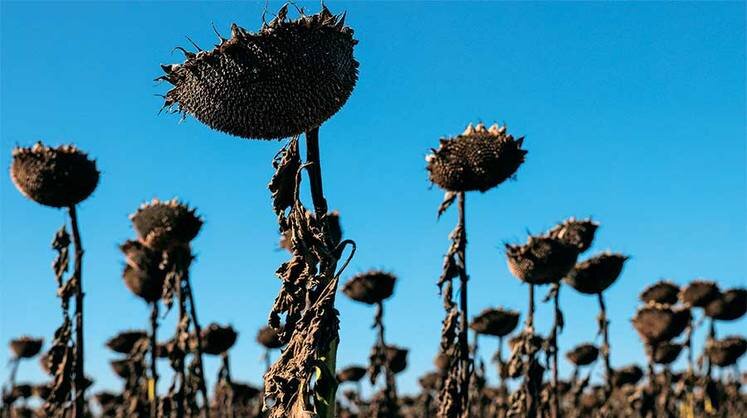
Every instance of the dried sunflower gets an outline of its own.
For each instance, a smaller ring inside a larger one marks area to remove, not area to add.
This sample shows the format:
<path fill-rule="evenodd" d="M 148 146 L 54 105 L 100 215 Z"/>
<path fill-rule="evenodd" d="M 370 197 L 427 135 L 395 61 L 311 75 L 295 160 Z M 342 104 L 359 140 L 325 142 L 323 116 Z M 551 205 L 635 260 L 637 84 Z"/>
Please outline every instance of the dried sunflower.
<path fill-rule="evenodd" d="M 634 385 L 638 383 L 643 376 L 643 370 L 639 366 L 635 365 L 629 365 L 615 370 L 613 374 L 613 386 L 619 389 L 626 385 Z"/>
<path fill-rule="evenodd" d="M 236 342 L 238 335 L 236 331 L 230 326 L 222 326 L 216 323 L 212 323 L 201 330 L 202 346 L 203 353 L 214 355 L 219 355 L 229 350 Z"/>
<path fill-rule="evenodd" d="M 562 278 L 574 267 L 578 254 L 576 248 L 548 236 L 530 236 L 527 243 L 523 245 L 514 245 L 506 244 L 506 253 L 509 268 L 514 276 L 527 283 L 534 284 L 547 284 L 557 282 Z"/>
<path fill-rule="evenodd" d="M 154 302 L 160 299 L 162 295 L 166 275 L 166 271 L 161 268 L 162 259 L 162 253 L 152 250 L 140 242 L 129 240 L 119 247 L 125 255 L 126 259 L 126 265 L 123 272 L 123 280 L 130 291 L 147 302 Z"/>
<path fill-rule="evenodd" d="M 269 326 L 263 326 L 258 332 L 256 338 L 257 342 L 264 347 L 268 349 L 275 349 L 280 348 L 286 344 L 280 339 L 280 335 L 277 330 Z"/>
<path fill-rule="evenodd" d="M 589 343 L 584 343 L 586 344 L 581 344 L 575 347 L 566 353 L 566 358 L 572 363 L 577 366 L 586 366 L 594 362 L 597 358 L 599 353 L 599 349 L 594 345 Z"/>
<path fill-rule="evenodd" d="M 319 126 L 337 112 L 347 101 L 357 81 L 358 63 L 353 56 L 354 45 L 353 30 L 344 25 L 344 15 L 334 16 L 325 6 L 320 13 L 308 16 L 302 14 L 297 20 L 287 20 L 287 4 L 280 9 L 274 20 L 254 34 L 232 23 L 230 39 L 220 39 L 220 44 L 210 51 L 200 51 L 196 54 L 185 51 L 186 59 L 182 64 L 161 65 L 166 74 L 159 78 L 175 86 L 166 93 L 164 107 L 192 115 L 213 129 L 244 138 L 274 139 L 294 136 Z"/>
<path fill-rule="evenodd" d="M 361 380 L 365 376 L 367 369 L 363 367 L 357 366 L 350 366 L 340 370 L 337 374 L 337 380 L 340 382 L 357 382 Z"/>
<path fill-rule="evenodd" d="M 403 348 L 393 345 L 387 345 L 385 352 L 386 359 L 388 366 L 392 373 L 397 374 L 405 370 L 407 366 L 407 358 L 409 350 L 405 348 Z"/>
<path fill-rule="evenodd" d="M 736 363 L 740 357 L 744 354 L 747 349 L 747 340 L 740 336 L 730 336 L 713 342 L 709 348 L 708 346 L 708 357 L 712 363 L 720 367 L 727 367 Z"/>
<path fill-rule="evenodd" d="M 580 293 L 589 294 L 597 294 L 603 292 L 617 280 L 622 271 L 624 263 L 628 260 L 628 257 L 621 254 L 605 252 L 594 256 L 577 264 L 568 274 L 563 280 Z"/>
<path fill-rule="evenodd" d="M 651 303 L 639 309 L 636 313 L 632 321 L 635 328 L 643 341 L 647 344 L 653 346 L 659 343 L 670 340 L 676 337 L 682 333 L 688 325 L 691 318 L 690 310 L 686 308 L 673 308 L 667 305 Z"/>
<path fill-rule="evenodd" d="M 353 276 L 342 288 L 342 292 L 352 299 L 356 301 L 368 304 L 376 304 L 388 298 L 393 294 L 396 278 L 393 274 L 377 270 L 373 270 Z"/>
<path fill-rule="evenodd" d="M 723 292 L 719 297 L 712 301 L 706 306 L 705 311 L 706 315 L 717 320 L 728 321 L 732 321 L 741 318 L 747 311 L 747 290 L 740 288 L 735 288 Z"/>
<path fill-rule="evenodd" d="M 473 320 L 469 327 L 480 334 L 501 337 L 508 335 L 515 329 L 518 324 L 520 315 L 518 311 L 510 310 L 499 308 L 489 308 L 484 310 L 476 317 Z"/>
<path fill-rule="evenodd" d="M 26 148 L 15 148 L 12 153 L 13 159 L 11 166 L 11 179 L 22 194 L 31 199 L 43 205 L 57 208 L 74 206 L 87 198 L 95 189 L 98 183 L 99 175 L 95 162 L 89 159 L 87 155 L 72 145 L 63 145 L 55 148 L 49 147 L 37 142 L 34 146 Z"/>
<path fill-rule="evenodd" d="M 439 148 L 426 157 L 430 180 L 446 191 L 461 192 L 478 190 L 484 192 L 497 186 L 513 176 L 523 162 L 527 151 L 521 149 L 524 137 L 516 139 L 511 135 L 506 133 L 506 127 L 494 125 L 489 128 L 480 123 L 474 127 L 471 123 L 463 133 L 452 138 L 442 139 Z"/>
<path fill-rule="evenodd" d="M 590 219 L 576 220 L 573 216 L 560 224 L 552 228 L 547 234 L 551 237 L 560 240 L 570 245 L 577 247 L 579 252 L 584 252 L 590 248 L 594 238 L 595 233 L 599 226 L 599 223 L 595 222 Z"/>
<path fill-rule="evenodd" d="M 704 307 L 720 296 L 720 291 L 716 283 L 712 281 L 700 280 L 694 280 L 681 289 L 679 295 L 679 299 L 683 303 L 692 307 Z"/>
<path fill-rule="evenodd" d="M 673 363 L 677 359 L 683 348 L 683 345 L 681 344 L 669 342 L 664 342 L 656 345 L 653 350 L 652 357 L 653 361 L 658 364 L 667 365 Z"/>
<path fill-rule="evenodd" d="M 117 353 L 126 354 L 130 353 L 137 343 L 148 338 L 148 334 L 144 331 L 140 330 L 127 330 L 119 333 L 106 342 L 106 346 Z"/>
<path fill-rule="evenodd" d="M 23 336 L 19 338 L 11 340 L 9 346 L 14 358 L 20 359 L 21 358 L 32 358 L 40 352 L 43 344 L 43 338 L 35 338 L 28 336 Z"/>
<path fill-rule="evenodd" d="M 167 201 L 161 201 L 155 199 L 150 202 L 142 205 L 130 218 L 137 233 L 139 241 L 150 248 L 157 250 L 165 250 L 175 246 L 186 245 L 196 237 L 202 226 L 203 222 L 194 209 L 174 199 Z"/>
<path fill-rule="evenodd" d="M 655 303 L 672 305 L 677 302 L 680 290 L 678 286 L 671 281 L 661 280 L 647 287 L 640 295 L 640 299 L 645 303 Z"/>

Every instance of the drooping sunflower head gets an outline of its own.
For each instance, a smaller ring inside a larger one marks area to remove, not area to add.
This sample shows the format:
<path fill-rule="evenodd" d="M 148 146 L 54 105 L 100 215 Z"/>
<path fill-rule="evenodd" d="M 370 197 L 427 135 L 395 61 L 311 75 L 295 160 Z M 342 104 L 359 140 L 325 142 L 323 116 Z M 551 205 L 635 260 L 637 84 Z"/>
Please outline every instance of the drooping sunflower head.
<path fill-rule="evenodd" d="M 720 291 L 717 285 L 714 281 L 704 280 L 694 280 L 681 289 L 679 294 L 679 298 L 681 302 L 692 307 L 704 307 L 720 296 Z"/>
<path fill-rule="evenodd" d="M 393 294 L 396 278 L 393 274 L 378 270 L 371 270 L 366 272 L 356 275 L 343 285 L 342 292 L 352 299 L 356 301 L 368 304 L 376 304 L 388 298 Z"/>
<path fill-rule="evenodd" d="M 236 342 L 238 335 L 232 326 L 222 326 L 216 323 L 212 323 L 201 330 L 202 349 L 206 354 L 215 355 L 219 355 L 229 350 Z"/>
<path fill-rule="evenodd" d="M 120 246 L 121 251 L 125 254 L 126 264 L 123 273 L 123 279 L 128 289 L 134 294 L 149 303 L 157 301 L 161 298 L 167 273 L 161 268 L 162 257 L 162 253 L 151 249 L 139 241 L 135 241 L 129 240 Z"/>
<path fill-rule="evenodd" d="M 553 283 L 562 279 L 573 267 L 578 256 L 577 248 L 545 235 L 541 236 L 530 236 L 526 244 L 520 245 L 506 245 L 506 254 L 509 268 L 513 275 L 524 282 L 537 285 Z"/>
<path fill-rule="evenodd" d="M 43 338 L 36 338 L 28 336 L 23 336 L 19 338 L 11 340 L 9 346 L 14 358 L 20 359 L 21 358 L 31 358 L 37 355 L 41 350 L 43 343 Z"/>
<path fill-rule="evenodd" d="M 677 302 L 680 290 L 678 286 L 672 282 L 667 280 L 661 280 L 644 289 L 640 295 L 641 301 L 645 303 L 655 303 L 672 305 Z"/>
<path fill-rule="evenodd" d="M 743 288 L 734 288 L 723 292 L 715 299 L 706 305 L 705 310 L 706 315 L 712 318 L 723 321 L 734 321 L 744 316 L 747 311 L 747 290 Z"/>
<path fill-rule="evenodd" d="M 621 254 L 605 252 L 594 256 L 577 264 L 568 274 L 563 280 L 580 293 L 589 294 L 597 294 L 603 292 L 617 280 L 621 273 L 625 262 L 628 260 L 628 257 Z"/>
<path fill-rule="evenodd" d="M 632 320 L 633 325 L 640 337 L 647 345 L 654 346 L 660 343 L 665 342 L 677 337 L 685 330 L 689 323 L 691 318 L 690 310 L 687 308 L 673 308 L 665 304 L 650 303 L 638 310 Z"/>
<path fill-rule="evenodd" d="M 164 106 L 176 112 L 190 114 L 213 129 L 244 138 L 261 139 L 278 139 L 300 134 L 318 126 L 335 114 L 345 103 L 353 91 L 358 75 L 358 64 L 352 53 L 357 42 L 353 37 L 353 30 L 345 24 L 345 14 L 334 16 L 324 5 L 319 13 L 308 16 L 303 14 L 295 20 L 287 18 L 288 4 L 279 10 L 275 19 L 255 33 L 232 23 L 230 39 L 220 38 L 219 44 L 209 51 L 185 52 L 186 60 L 180 64 L 162 65 L 165 74 L 158 78 L 174 85 L 166 94 Z"/>
<path fill-rule="evenodd" d="M 64 145 L 54 148 L 38 142 L 31 147 L 25 148 L 19 147 L 14 149 L 12 155 L 13 159 L 10 172 L 12 181 L 23 195 L 43 205 L 57 208 L 74 206 L 89 197 L 98 184 L 99 176 L 95 161 L 89 159 L 88 155 L 71 145 Z"/>
<path fill-rule="evenodd" d="M 358 382 L 364 377 L 367 372 L 366 368 L 359 366 L 350 366 L 340 370 L 337 374 L 337 378 L 339 382 Z"/>
<path fill-rule="evenodd" d="M 269 326 L 262 326 L 258 332 L 256 337 L 256 341 L 261 345 L 267 349 L 277 349 L 282 347 L 286 344 L 280 339 L 280 335 L 277 330 Z"/>
<path fill-rule="evenodd" d="M 577 366 L 586 366 L 592 364 L 597 358 L 599 353 L 599 349 L 594 345 L 590 343 L 585 343 L 577 346 L 572 349 L 566 353 L 566 358 L 572 363 Z"/>
<path fill-rule="evenodd" d="M 666 365 L 673 363 L 678 357 L 684 346 L 681 344 L 670 342 L 664 342 L 656 345 L 653 349 L 652 357 L 653 361 L 657 364 Z"/>
<path fill-rule="evenodd" d="M 119 333 L 106 341 L 106 346 L 115 352 L 123 354 L 129 354 L 138 343 L 147 339 L 149 334 L 142 330 L 128 330 Z"/>
<path fill-rule="evenodd" d="M 711 362 L 720 367 L 727 367 L 735 364 L 747 349 L 747 340 L 740 336 L 730 336 L 719 340 L 714 341 L 707 349 L 708 356 Z"/>
<path fill-rule="evenodd" d="M 518 311 L 504 309 L 502 308 L 489 308 L 484 310 L 476 317 L 475 317 L 469 327 L 480 334 L 503 337 L 511 333 L 515 329 L 518 324 L 520 315 Z"/>
<path fill-rule="evenodd" d="M 489 129 L 480 123 L 473 127 L 471 123 L 463 133 L 455 137 L 442 139 L 439 147 L 426 157 L 430 180 L 446 191 L 457 192 L 473 191 L 478 190 L 484 192 L 497 186 L 513 176 L 523 162 L 527 151 L 522 149 L 523 137 L 516 139 L 511 135 L 507 133 L 505 126 L 492 125 Z"/>
<path fill-rule="evenodd" d="M 579 252 L 583 252 L 591 247 L 596 231 L 600 224 L 590 219 L 578 220 L 572 217 L 550 229 L 547 235 L 577 247 Z"/>
<path fill-rule="evenodd" d="M 187 245 L 198 235 L 203 223 L 202 219 L 196 214 L 196 210 L 175 199 L 163 201 L 154 198 L 151 202 L 143 204 L 130 218 L 138 236 L 139 241 L 148 247 L 155 250 L 165 250 L 177 246 Z"/>

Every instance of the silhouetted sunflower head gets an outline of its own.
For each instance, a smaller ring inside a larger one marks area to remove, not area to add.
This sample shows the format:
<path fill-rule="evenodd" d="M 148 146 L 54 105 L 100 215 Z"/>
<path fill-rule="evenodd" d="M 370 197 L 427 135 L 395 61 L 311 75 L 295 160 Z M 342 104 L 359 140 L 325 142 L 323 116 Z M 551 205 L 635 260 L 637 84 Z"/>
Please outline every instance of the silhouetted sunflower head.
<path fill-rule="evenodd" d="M 23 336 L 19 338 L 11 340 L 9 346 L 14 358 L 20 359 L 21 358 L 31 358 L 37 355 L 41 350 L 43 343 L 43 338 L 35 338 L 28 336 Z"/>
<path fill-rule="evenodd" d="M 577 366 L 585 366 L 589 365 L 594 362 L 597 358 L 599 353 L 599 349 L 594 345 L 589 343 L 584 343 L 586 344 L 581 344 L 575 347 L 566 353 L 566 358 L 572 363 Z"/>
<path fill-rule="evenodd" d="M 589 294 L 597 294 L 604 291 L 615 282 L 621 273 L 625 262 L 628 260 L 628 257 L 621 254 L 605 252 L 594 256 L 577 264 L 568 274 L 563 280 L 580 293 Z"/>
<path fill-rule="evenodd" d="M 400 347 L 393 345 L 388 345 L 385 349 L 385 355 L 388 366 L 392 373 L 397 374 L 403 371 L 407 368 L 407 358 L 409 350 L 405 348 Z"/>
<path fill-rule="evenodd" d="M 680 301 L 685 304 L 692 307 L 704 307 L 720 296 L 720 291 L 716 283 L 712 281 L 702 280 L 694 280 L 680 290 L 679 297 Z"/>
<path fill-rule="evenodd" d="M 157 301 L 161 298 L 165 280 L 166 272 L 161 268 L 162 257 L 162 253 L 146 247 L 142 242 L 129 240 L 119 247 L 125 255 L 126 263 L 123 273 L 123 279 L 128 289 L 134 294 L 149 303 Z"/>
<path fill-rule="evenodd" d="M 367 369 L 363 367 L 357 366 L 350 366 L 340 370 L 337 374 L 337 380 L 340 382 L 357 382 L 361 380 L 365 376 Z"/>
<path fill-rule="evenodd" d="M 119 333 L 106 342 L 106 346 L 115 352 L 123 354 L 129 354 L 138 342 L 148 339 L 148 335 L 145 331 L 139 330 L 128 330 Z"/>
<path fill-rule="evenodd" d="M 439 148 L 426 157 L 430 180 L 446 191 L 457 192 L 473 191 L 478 190 L 484 192 L 497 186 L 513 176 L 523 162 L 527 151 L 521 149 L 524 137 L 516 139 L 506 132 L 506 127 L 494 125 L 488 129 L 481 123 L 474 127 L 471 123 L 464 132 L 458 136 L 441 140 Z"/>
<path fill-rule="evenodd" d="M 736 288 L 725 291 L 718 297 L 712 301 L 706 306 L 705 311 L 706 315 L 717 320 L 728 321 L 736 320 L 742 317 L 747 311 L 747 290 L 740 288 Z"/>
<path fill-rule="evenodd" d="M 216 323 L 212 323 L 201 330 L 202 346 L 203 351 L 207 354 L 214 355 L 219 355 L 229 350 L 236 342 L 238 335 L 236 331 L 230 326 L 222 326 Z"/>
<path fill-rule="evenodd" d="M 287 18 L 287 4 L 279 10 L 275 19 L 255 33 L 232 23 L 230 39 L 220 38 L 220 43 L 211 51 L 185 52 L 186 60 L 180 64 L 162 65 L 165 74 L 158 78 L 172 84 L 173 88 L 166 93 L 164 107 L 176 112 L 190 114 L 213 129 L 244 138 L 265 139 L 278 139 L 300 134 L 319 126 L 337 112 L 346 102 L 352 92 L 358 77 L 358 64 L 353 55 L 354 44 L 353 29 L 344 25 L 345 15 L 334 16 L 324 5 L 320 13 L 291 20 Z"/>
<path fill-rule="evenodd" d="M 635 365 L 630 365 L 623 367 L 619 368 L 613 371 L 612 380 L 614 387 L 619 389 L 626 385 L 633 385 L 637 384 L 639 380 L 643 377 L 643 370 L 639 366 Z"/>
<path fill-rule="evenodd" d="M 714 364 L 720 367 L 727 367 L 735 364 L 747 349 L 747 340 L 740 336 L 730 336 L 719 340 L 713 341 L 707 350 L 710 361 Z"/>
<path fill-rule="evenodd" d="M 570 245 L 576 246 L 579 252 L 583 252 L 591 247 L 596 231 L 600 224 L 589 219 L 578 220 L 572 217 L 559 224 L 552 228 L 548 233 L 550 237 L 558 239 Z"/>
<path fill-rule="evenodd" d="M 640 299 L 645 303 L 655 303 L 672 305 L 678 301 L 678 297 L 680 290 L 678 286 L 672 282 L 667 280 L 661 280 L 645 288 L 640 295 Z"/>
<path fill-rule="evenodd" d="M 657 364 L 667 365 L 673 363 L 678 357 L 684 346 L 681 344 L 669 342 L 664 342 L 659 344 L 657 344 L 655 348 L 654 346 L 652 360 Z"/>
<path fill-rule="evenodd" d="M 509 268 L 513 275 L 524 282 L 532 284 L 547 284 L 559 281 L 572 269 L 576 261 L 578 254 L 576 247 L 566 244 L 556 239 L 545 235 L 541 236 L 530 236 L 527 243 L 522 245 L 506 245 L 506 254 Z"/>
<path fill-rule="evenodd" d="M 259 344 L 268 349 L 275 349 L 280 348 L 285 344 L 280 338 L 279 332 L 273 328 L 269 326 L 264 326 L 257 332 L 256 340 Z"/>
<path fill-rule="evenodd" d="M 74 206 L 87 198 L 95 189 L 98 183 L 99 175 L 95 161 L 89 159 L 87 155 L 72 145 L 64 145 L 54 148 L 42 144 L 38 142 L 31 147 L 26 148 L 18 147 L 12 151 L 11 178 L 18 189 L 23 195 L 43 205 L 57 208 Z"/>
<path fill-rule="evenodd" d="M 673 308 L 665 304 L 650 303 L 639 309 L 633 318 L 632 322 L 639 335 L 644 342 L 650 346 L 654 346 L 660 343 L 668 341 L 680 335 L 688 325 L 691 318 L 689 308 Z"/>
<path fill-rule="evenodd" d="M 358 274 L 345 283 L 341 291 L 352 299 L 356 301 L 368 304 L 376 304 L 388 298 L 393 294 L 396 278 L 393 274 L 378 270 L 373 270 Z"/>
<path fill-rule="evenodd" d="M 475 317 L 469 327 L 480 334 L 501 337 L 508 335 L 515 329 L 519 321 L 520 313 L 516 311 L 499 308 L 489 308 L 484 310 L 476 317 Z"/>
<path fill-rule="evenodd" d="M 198 235 L 203 223 L 202 219 L 196 214 L 196 210 L 174 199 L 166 201 L 156 199 L 142 205 L 130 218 L 138 236 L 139 241 L 150 248 L 157 250 L 165 250 L 177 246 L 187 245 Z"/>

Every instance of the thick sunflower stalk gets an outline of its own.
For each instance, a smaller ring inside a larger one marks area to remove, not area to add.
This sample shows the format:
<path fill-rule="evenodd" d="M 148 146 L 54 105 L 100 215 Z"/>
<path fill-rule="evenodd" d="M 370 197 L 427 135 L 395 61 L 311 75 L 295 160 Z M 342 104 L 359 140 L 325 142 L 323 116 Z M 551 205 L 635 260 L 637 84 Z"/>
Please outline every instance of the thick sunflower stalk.
<path fill-rule="evenodd" d="M 307 133 L 307 164 L 301 164 L 297 137 L 292 138 L 278 155 L 274 163 L 276 172 L 269 186 L 273 196 L 273 206 L 277 215 L 281 234 L 288 239 L 291 259 L 281 265 L 276 274 L 283 283 L 270 314 L 269 323 L 288 346 L 265 375 L 265 405 L 271 417 L 302 417 L 310 413 L 323 417 L 333 417 L 335 408 L 336 378 L 336 352 L 339 341 L 339 319 L 334 304 L 340 273 L 335 270 L 345 247 L 354 243 L 348 240 L 337 243 L 329 232 L 326 201 L 323 194 L 318 149 L 318 130 Z M 315 213 L 309 212 L 300 201 L 301 170 L 308 168 Z M 285 315 L 285 322 L 281 323 L 281 315 Z"/>

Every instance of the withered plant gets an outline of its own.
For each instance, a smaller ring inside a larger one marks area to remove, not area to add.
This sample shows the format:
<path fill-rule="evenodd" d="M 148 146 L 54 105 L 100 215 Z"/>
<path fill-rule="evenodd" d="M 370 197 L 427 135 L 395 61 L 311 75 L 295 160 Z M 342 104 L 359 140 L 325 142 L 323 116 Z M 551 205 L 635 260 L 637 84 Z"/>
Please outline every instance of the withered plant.
<path fill-rule="evenodd" d="M 58 256 L 53 264 L 58 286 L 58 295 L 62 300 L 63 323 L 56 331 L 51 350 L 50 367 L 54 376 L 54 390 L 45 405 L 45 412 L 51 416 L 62 416 L 68 408 L 66 404 L 72 395 L 72 410 L 74 418 L 82 418 L 85 414 L 84 334 L 83 323 L 83 297 L 82 271 L 83 251 L 77 213 L 77 205 L 90 196 L 98 184 L 99 174 L 95 163 L 84 153 L 71 145 L 64 145 L 54 148 L 38 142 L 30 148 L 17 147 L 13 151 L 10 173 L 13 183 L 24 196 L 42 205 L 55 208 L 67 208 L 75 250 L 72 276 L 66 280 L 64 276 L 68 268 L 68 250 L 70 239 L 65 225 L 58 231 L 52 245 Z M 73 297 L 75 301 L 75 329 L 68 314 L 69 299 Z M 70 341 L 74 330 L 75 334 L 74 342 Z"/>
<path fill-rule="evenodd" d="M 229 352 L 236 342 L 238 334 L 230 325 L 226 326 L 222 326 L 216 323 L 212 323 L 203 329 L 200 337 L 203 349 L 205 354 L 220 356 L 222 363 L 219 369 L 216 384 L 216 393 L 221 394 L 220 399 L 215 399 L 215 409 L 218 417 L 234 418 L 235 406 L 233 388 L 233 383 L 231 375 Z"/>
<path fill-rule="evenodd" d="M 43 339 L 26 336 L 21 337 L 10 341 L 9 346 L 11 353 L 11 357 L 9 363 L 10 371 L 8 379 L 2 390 L 2 399 L 0 399 L 0 409 L 3 413 L 3 418 L 6 414 L 10 414 L 13 403 L 17 397 L 16 381 L 18 369 L 22 361 L 31 359 L 38 355 L 43 345 Z"/>
<path fill-rule="evenodd" d="M 109 362 L 114 373 L 123 380 L 123 389 L 121 393 L 122 402 L 112 406 L 116 415 L 121 416 L 134 416 L 145 417 L 149 415 L 158 416 L 152 412 L 153 405 L 151 396 L 150 378 L 146 372 L 148 362 L 147 355 L 149 348 L 149 336 L 145 331 L 135 330 L 130 330 L 119 333 L 107 341 L 107 346 L 113 351 L 124 356 Z"/>
<path fill-rule="evenodd" d="M 352 277 L 342 288 L 342 292 L 354 301 L 375 306 L 376 310 L 372 327 L 376 330 L 376 340 L 370 352 L 368 373 L 371 384 L 375 385 L 378 377 L 383 371 L 385 385 L 381 395 L 378 399 L 379 403 L 373 406 L 372 418 L 391 418 L 399 416 L 396 383 L 394 374 L 387 359 L 387 344 L 385 338 L 384 311 L 384 301 L 393 295 L 396 278 L 393 274 L 378 270 L 371 270 Z"/>
<path fill-rule="evenodd" d="M 311 414 L 330 418 L 334 416 L 336 384 L 334 377 L 337 346 L 339 342 L 337 313 L 334 304 L 339 275 L 336 268 L 344 247 L 353 242 L 334 243 L 327 217 L 327 205 L 323 190 L 319 151 L 319 127 L 345 104 L 357 81 L 358 64 L 353 55 L 353 30 L 345 25 L 345 14 L 334 16 L 324 5 L 319 13 L 308 16 L 300 9 L 298 19 L 289 19 L 287 3 L 278 12 L 275 18 L 255 33 L 233 24 L 229 40 L 218 34 L 219 44 L 209 52 L 199 48 L 197 54 L 180 48 L 187 58 L 183 64 L 162 65 L 165 75 L 158 78 L 174 85 L 165 95 L 164 107 L 174 112 L 190 114 L 214 129 L 244 138 L 273 139 L 292 137 L 274 162 L 276 173 L 270 184 L 281 233 L 290 243 L 291 260 L 281 266 L 277 273 L 283 284 L 270 315 L 269 324 L 282 332 L 289 346 L 265 375 L 265 405 L 271 417 L 299 417 Z M 300 202 L 300 172 L 303 168 L 308 172 L 314 214 L 310 214 Z M 298 135 L 306 135 L 307 161 L 302 166 L 298 152 Z"/>
<path fill-rule="evenodd" d="M 519 167 L 524 161 L 526 151 L 522 149 L 523 137 L 516 139 L 507 132 L 506 126 L 493 125 L 487 129 L 481 122 L 474 126 L 470 123 L 464 132 L 454 137 L 441 139 L 439 147 L 426 157 L 429 179 L 445 191 L 445 197 L 438 210 L 439 217 L 457 200 L 458 218 L 456 227 L 450 234 L 451 244 L 444 260 L 442 273 L 437 283 L 442 294 L 445 313 L 441 337 L 441 349 L 450 359 L 450 368 L 438 397 L 439 417 L 459 417 L 469 415 L 469 387 L 474 364 L 470 354 L 468 335 L 469 328 L 466 256 L 467 236 L 465 218 L 465 193 L 471 191 L 485 192 L 499 185 L 514 176 Z M 458 277 L 460 281 L 459 293 L 460 299 L 458 305 L 453 299 L 453 279 Z"/>
<path fill-rule="evenodd" d="M 597 296 L 599 306 L 598 325 L 598 335 L 602 335 L 602 343 L 600 347 L 600 352 L 605 366 L 605 377 L 604 398 L 605 402 L 609 399 L 614 387 L 613 382 L 613 370 L 611 366 L 609 336 L 609 322 L 603 293 L 619 278 L 625 263 L 629 257 L 617 253 L 603 252 L 578 263 L 568 274 L 563 281 L 580 293 Z"/>
<path fill-rule="evenodd" d="M 131 240 L 122 247 L 128 259 L 124 274 L 125 282 L 133 292 L 150 301 L 158 301 L 158 288 L 162 289 L 161 296 L 168 312 L 176 298 L 178 306 L 178 318 L 175 336 L 167 349 L 167 354 L 175 373 L 168 395 L 169 401 L 161 404 L 173 407 L 175 414 L 179 418 L 198 410 L 204 415 L 209 414 L 209 399 L 207 393 L 202 357 L 203 350 L 201 338 L 190 338 L 190 329 L 194 330 L 194 335 L 202 335 L 191 285 L 189 271 L 193 258 L 190 243 L 199 233 L 203 222 L 194 209 L 176 200 L 162 201 L 155 199 L 142 205 L 130 218 L 137 235 L 137 242 Z M 155 336 L 150 335 L 151 369 L 156 360 Z M 192 355 L 191 364 L 186 363 L 188 353 Z M 202 398 L 202 406 L 197 401 L 198 391 Z M 151 380 L 157 377 L 156 371 L 152 370 Z M 162 415 L 169 415 L 170 411 L 164 410 Z M 155 402 L 156 396 L 150 396 L 151 401 Z"/>

